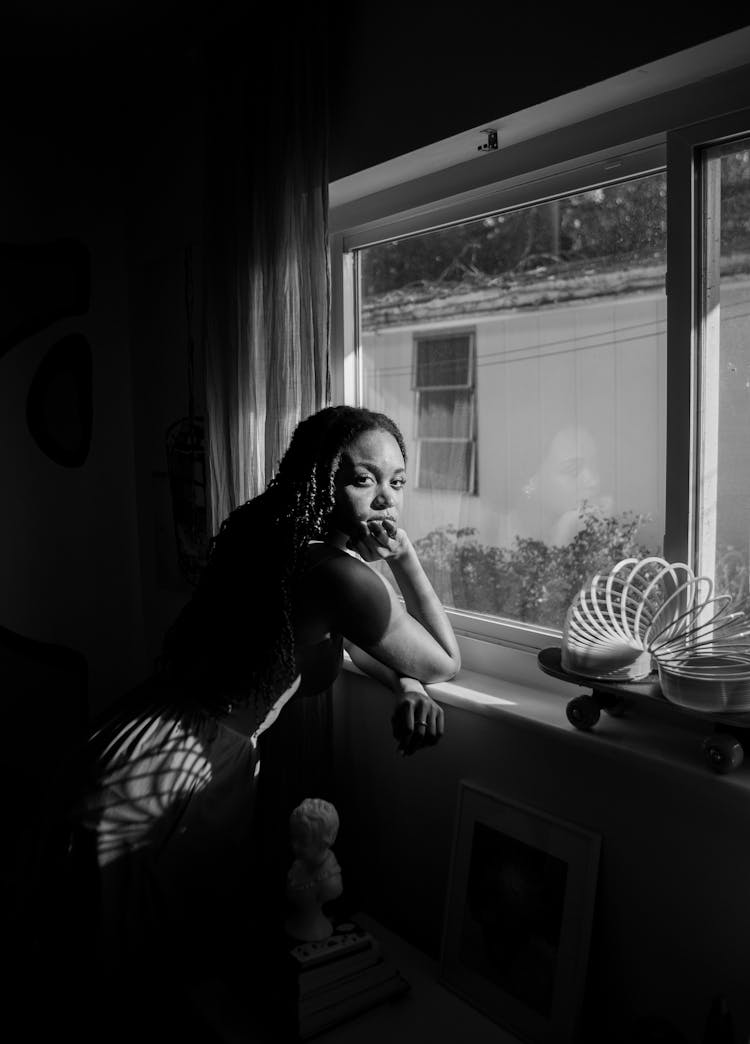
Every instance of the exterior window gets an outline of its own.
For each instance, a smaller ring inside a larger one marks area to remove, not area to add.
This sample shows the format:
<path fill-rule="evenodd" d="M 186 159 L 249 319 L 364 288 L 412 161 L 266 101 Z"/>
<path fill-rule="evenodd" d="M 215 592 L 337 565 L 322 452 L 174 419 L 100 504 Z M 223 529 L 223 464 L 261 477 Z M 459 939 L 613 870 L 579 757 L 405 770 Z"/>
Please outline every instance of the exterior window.
<path fill-rule="evenodd" d="M 416 335 L 414 342 L 414 387 L 416 391 L 417 462 L 417 486 L 422 489 L 475 492 L 474 377 L 473 336 L 470 332 L 421 337 Z"/>
<path fill-rule="evenodd" d="M 441 598 L 449 608 L 537 627 L 561 628 L 566 609 L 588 575 L 625 557 L 661 553 L 665 514 L 666 314 L 666 175 L 659 172 L 357 249 L 361 384 L 363 404 L 393 416 L 406 437 L 412 487 L 407 497 L 405 525 Z"/>

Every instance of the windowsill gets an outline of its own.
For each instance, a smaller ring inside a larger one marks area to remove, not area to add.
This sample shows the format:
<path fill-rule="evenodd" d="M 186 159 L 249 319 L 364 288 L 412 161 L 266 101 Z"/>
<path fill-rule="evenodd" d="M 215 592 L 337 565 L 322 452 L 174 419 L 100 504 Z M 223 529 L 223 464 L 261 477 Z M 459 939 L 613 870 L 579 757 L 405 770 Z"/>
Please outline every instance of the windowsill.
<path fill-rule="evenodd" d="M 431 696 L 441 704 L 525 729 L 547 731 L 576 748 L 585 746 L 605 757 L 645 759 L 656 770 L 678 771 L 706 779 L 713 786 L 733 786 L 750 792 L 750 740 L 743 764 L 731 773 L 721 775 L 711 770 L 704 759 L 702 743 L 713 731 L 713 721 L 707 717 L 691 715 L 668 703 L 649 698 L 627 699 L 624 716 L 616 718 L 603 711 L 597 724 L 589 731 L 578 730 L 568 722 L 565 711 L 567 700 L 591 690 L 560 681 L 544 674 L 538 666 L 534 654 L 506 650 L 512 677 L 499 677 L 463 668 L 452 681 L 431 684 L 427 687 Z M 361 675 L 365 674 L 345 655 L 345 670 Z"/>

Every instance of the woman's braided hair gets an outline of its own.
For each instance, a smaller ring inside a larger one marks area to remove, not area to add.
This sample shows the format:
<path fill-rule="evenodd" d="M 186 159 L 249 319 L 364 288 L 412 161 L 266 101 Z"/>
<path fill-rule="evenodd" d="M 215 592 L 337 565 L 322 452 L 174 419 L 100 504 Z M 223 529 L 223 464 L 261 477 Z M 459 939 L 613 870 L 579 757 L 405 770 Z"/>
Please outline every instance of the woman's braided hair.
<path fill-rule="evenodd" d="M 406 460 L 405 440 L 395 423 L 383 414 L 351 406 L 330 406 L 299 422 L 275 475 L 264 492 L 230 512 L 211 542 L 207 563 L 195 593 L 165 637 L 160 669 L 165 676 L 192 690 L 202 705 L 213 713 L 223 713 L 229 704 L 255 702 L 261 716 L 296 679 L 291 599 L 295 580 L 303 569 L 309 540 L 324 539 L 335 503 L 335 478 L 343 449 L 364 432 L 381 429 L 394 436 Z"/>

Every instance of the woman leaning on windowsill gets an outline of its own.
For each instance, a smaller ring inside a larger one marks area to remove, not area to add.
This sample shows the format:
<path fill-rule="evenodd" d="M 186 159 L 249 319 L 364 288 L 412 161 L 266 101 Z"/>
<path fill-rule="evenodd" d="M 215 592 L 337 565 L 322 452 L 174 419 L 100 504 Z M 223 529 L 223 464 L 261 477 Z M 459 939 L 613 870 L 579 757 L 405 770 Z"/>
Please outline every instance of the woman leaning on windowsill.
<path fill-rule="evenodd" d="M 385 683 L 394 694 L 393 731 L 400 751 L 409 755 L 440 740 L 444 713 L 425 691 L 424 684 L 450 678 L 459 670 L 459 651 L 450 624 L 399 521 L 406 483 L 406 456 L 402 434 L 389 418 L 363 409 L 328 407 L 300 423 L 267 491 L 230 513 L 213 542 L 206 569 L 196 592 L 166 636 L 158 671 L 99 721 L 87 745 L 84 783 L 74 808 L 70 848 L 87 903 L 91 932 L 80 936 L 88 999 L 93 1039 L 159 1039 L 200 1026 L 206 1040 L 211 1038 L 200 1003 L 202 981 L 236 977 L 252 948 L 253 906 L 263 905 L 263 896 L 248 894 L 252 860 L 250 837 L 259 763 L 258 738 L 291 699 L 327 690 L 340 670 L 345 646 L 358 667 Z M 403 596 L 403 605 L 390 584 L 369 564 L 387 560 Z"/>

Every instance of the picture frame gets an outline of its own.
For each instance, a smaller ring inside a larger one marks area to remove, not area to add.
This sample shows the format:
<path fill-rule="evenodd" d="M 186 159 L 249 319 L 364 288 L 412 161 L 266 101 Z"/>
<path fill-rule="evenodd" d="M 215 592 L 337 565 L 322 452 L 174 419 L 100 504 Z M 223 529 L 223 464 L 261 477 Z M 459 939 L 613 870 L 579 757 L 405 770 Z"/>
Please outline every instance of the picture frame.
<path fill-rule="evenodd" d="M 518 1039 L 536 1044 L 571 1044 L 575 1041 L 583 997 L 594 908 L 601 838 L 597 833 L 529 807 L 505 800 L 470 782 L 460 780 L 440 957 L 440 981 Z"/>

